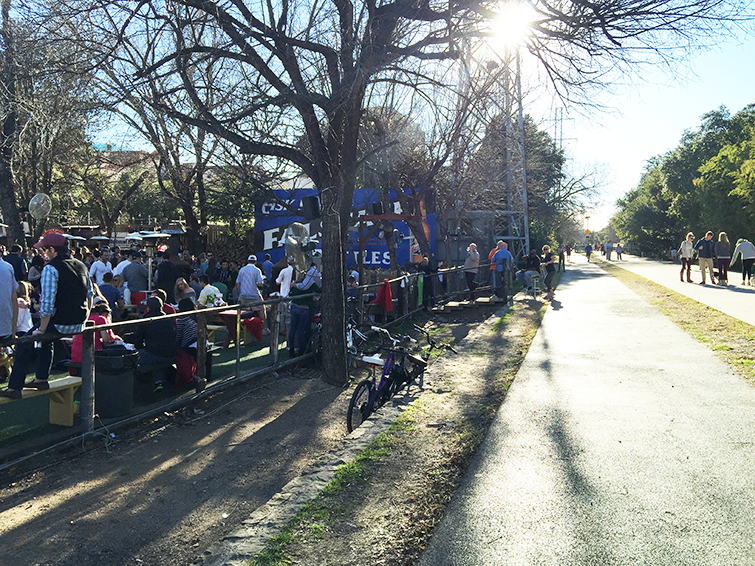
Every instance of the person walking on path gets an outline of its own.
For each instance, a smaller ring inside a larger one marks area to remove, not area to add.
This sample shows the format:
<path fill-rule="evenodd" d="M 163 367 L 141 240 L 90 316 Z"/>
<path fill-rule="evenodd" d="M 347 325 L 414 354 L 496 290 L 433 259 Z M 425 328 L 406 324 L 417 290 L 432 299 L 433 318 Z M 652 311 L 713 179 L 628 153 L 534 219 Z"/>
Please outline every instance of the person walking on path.
<path fill-rule="evenodd" d="M 592 246 L 588 243 L 585 247 L 585 253 L 587 261 L 588 262 L 590 262 L 590 258 L 593 250 Z"/>
<path fill-rule="evenodd" d="M 559 272 L 565 272 L 565 262 L 566 246 L 562 243 L 557 247 L 558 261 L 558 268 Z"/>
<path fill-rule="evenodd" d="M 711 284 L 715 284 L 715 281 L 713 273 L 714 244 L 712 231 L 707 231 L 705 237 L 697 242 L 695 245 L 695 251 L 697 251 L 702 280 L 699 284 L 706 285 L 706 268 L 710 274 Z"/>
<path fill-rule="evenodd" d="M 724 285 L 728 285 L 728 267 L 731 257 L 730 244 L 726 233 L 720 231 L 718 240 L 714 246 L 714 252 L 719 272 L 719 284 Z"/>
<path fill-rule="evenodd" d="M 741 254 L 742 260 L 742 285 L 749 284 L 751 279 L 751 274 L 753 263 L 755 263 L 755 246 L 746 239 L 738 239 L 730 264 L 731 267 L 736 261 Z"/>
<path fill-rule="evenodd" d="M 542 249 L 544 255 L 541 264 L 546 270 L 545 284 L 547 291 L 544 298 L 547 300 L 552 298 L 554 294 L 554 290 L 552 286 L 552 281 L 555 275 L 555 257 L 548 245 L 544 245 Z"/>
<path fill-rule="evenodd" d="M 681 244 L 678 251 L 681 262 L 680 278 L 683 283 L 685 281 L 684 276 L 685 270 L 686 268 L 686 281 L 692 284 L 691 273 L 691 266 L 694 250 L 693 242 L 694 238 L 693 232 L 689 232 L 686 236 L 686 238 Z"/>
<path fill-rule="evenodd" d="M 468 254 L 464 264 L 464 270 L 467 286 L 469 290 L 469 298 L 470 302 L 474 302 L 475 299 L 474 292 L 477 286 L 475 279 L 477 275 L 479 266 L 480 256 L 475 243 L 471 243 L 467 249 Z"/>
<path fill-rule="evenodd" d="M 618 262 L 622 260 L 623 245 L 622 247 L 621 243 L 617 243 L 615 250 Z"/>

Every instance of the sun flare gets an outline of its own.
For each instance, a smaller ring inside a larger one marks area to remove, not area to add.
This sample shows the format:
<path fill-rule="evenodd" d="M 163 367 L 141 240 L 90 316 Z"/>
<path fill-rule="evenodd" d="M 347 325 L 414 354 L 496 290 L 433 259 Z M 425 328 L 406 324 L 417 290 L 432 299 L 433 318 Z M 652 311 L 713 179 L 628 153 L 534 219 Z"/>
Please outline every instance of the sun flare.
<path fill-rule="evenodd" d="M 514 1 L 507 1 L 502 7 L 499 12 L 493 23 L 492 30 L 492 36 L 490 40 L 492 47 L 496 50 L 509 47 L 514 47 L 520 44 L 525 37 L 530 34 L 532 25 L 537 15 L 531 5 Z"/>

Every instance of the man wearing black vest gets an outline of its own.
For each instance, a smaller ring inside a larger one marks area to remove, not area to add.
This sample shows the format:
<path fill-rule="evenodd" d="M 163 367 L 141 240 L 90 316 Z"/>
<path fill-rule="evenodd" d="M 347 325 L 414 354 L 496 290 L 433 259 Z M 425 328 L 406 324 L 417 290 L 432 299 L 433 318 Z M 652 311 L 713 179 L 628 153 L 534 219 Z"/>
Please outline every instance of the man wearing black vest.
<path fill-rule="evenodd" d="M 34 336 L 46 335 L 54 337 L 81 332 L 88 317 L 93 295 L 93 289 L 86 265 L 71 256 L 68 247 L 67 240 L 62 233 L 48 230 L 34 247 L 41 250 L 48 262 L 42 269 L 40 319 L 27 334 Z M 48 378 L 52 364 L 55 340 L 41 343 L 37 358 L 36 379 L 29 383 L 25 383 L 28 366 L 33 354 L 34 342 L 28 342 L 16 345 L 15 359 L 7 390 L 0 391 L 0 396 L 15 399 L 21 398 L 21 389 L 49 390 Z"/>

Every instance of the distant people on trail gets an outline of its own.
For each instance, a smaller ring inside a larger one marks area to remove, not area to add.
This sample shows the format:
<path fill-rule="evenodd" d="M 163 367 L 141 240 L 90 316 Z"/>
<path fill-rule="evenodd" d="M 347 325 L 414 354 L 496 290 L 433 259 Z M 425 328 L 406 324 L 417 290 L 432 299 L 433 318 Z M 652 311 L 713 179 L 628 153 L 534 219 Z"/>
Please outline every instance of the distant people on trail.
<path fill-rule="evenodd" d="M 718 240 L 714 246 L 714 252 L 716 259 L 718 270 L 718 274 L 719 284 L 724 285 L 728 285 L 728 267 L 731 257 L 730 244 L 726 232 L 720 232 Z"/>
<path fill-rule="evenodd" d="M 469 299 L 472 303 L 475 299 L 474 292 L 477 286 L 475 279 L 477 275 L 480 261 L 480 256 L 475 243 L 471 243 L 467 249 L 467 257 L 464 264 L 464 272 L 468 290 L 469 290 Z"/>
<path fill-rule="evenodd" d="M 543 256 L 541 265 L 545 266 L 546 271 L 546 275 L 544 283 L 547 291 L 544 297 L 547 300 L 553 298 L 554 290 L 552 286 L 552 281 L 555 275 L 555 259 L 554 255 L 551 251 L 550 246 L 544 245 L 542 248 Z"/>
<path fill-rule="evenodd" d="M 688 232 L 685 240 L 680 245 L 678 251 L 681 262 L 680 278 L 683 283 L 685 281 L 684 276 L 686 269 L 686 282 L 692 283 L 691 274 L 691 267 L 694 250 L 694 236 L 692 232 Z"/>
<path fill-rule="evenodd" d="M 620 261 L 622 260 L 623 247 L 620 242 L 616 244 L 615 251 L 617 256 L 617 260 Z"/>
<path fill-rule="evenodd" d="M 738 240 L 730 263 L 731 267 L 736 261 L 741 254 L 742 260 L 742 285 L 750 284 L 752 268 L 755 261 L 755 246 L 748 240 L 743 238 Z"/>
<path fill-rule="evenodd" d="M 606 259 L 607 261 L 611 261 L 611 256 L 613 249 L 613 244 L 610 242 L 606 242 L 604 247 Z"/>
<path fill-rule="evenodd" d="M 567 244 L 566 247 L 566 258 L 569 263 L 571 260 L 572 246 L 569 244 Z"/>
<path fill-rule="evenodd" d="M 587 260 L 587 262 L 590 262 L 590 258 L 593 251 L 593 247 L 588 242 L 585 247 L 585 253 Z"/>
<path fill-rule="evenodd" d="M 562 243 L 557 247 L 558 261 L 558 267 L 560 272 L 565 271 L 565 266 L 566 246 Z"/>
<path fill-rule="evenodd" d="M 715 281 L 713 273 L 713 262 L 714 252 L 713 231 L 707 231 L 705 237 L 697 242 L 695 245 L 695 250 L 698 255 L 700 269 L 702 278 L 701 285 L 706 285 L 706 268 L 710 274 L 711 284 L 715 284 Z"/>

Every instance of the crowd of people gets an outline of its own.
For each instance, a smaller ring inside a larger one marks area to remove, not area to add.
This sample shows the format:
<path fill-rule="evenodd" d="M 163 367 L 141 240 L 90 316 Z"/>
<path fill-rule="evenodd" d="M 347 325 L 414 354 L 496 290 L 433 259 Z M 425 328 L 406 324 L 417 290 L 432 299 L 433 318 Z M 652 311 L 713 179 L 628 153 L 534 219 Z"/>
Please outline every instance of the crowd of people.
<path fill-rule="evenodd" d="M 533 289 L 533 279 L 541 276 L 541 266 L 545 272 L 544 285 L 546 290 L 545 299 L 551 299 L 554 295 L 554 290 L 552 284 L 557 268 L 556 262 L 564 266 L 570 258 L 572 247 L 562 243 L 557 249 L 556 255 L 552 252 L 550 246 L 546 245 L 542 247 L 542 255 L 538 254 L 537 250 L 533 249 L 521 259 L 521 269 L 517 269 L 512 255 L 508 249 L 508 244 L 500 239 L 496 245 L 488 254 L 489 268 L 491 272 L 494 295 L 506 301 L 508 296 L 507 281 L 507 274 L 512 271 L 516 279 L 525 289 L 529 290 Z M 470 301 L 475 301 L 475 291 L 478 286 L 477 280 L 481 262 L 480 255 L 476 243 L 471 243 L 467 249 L 467 257 L 463 266 Z"/>
<path fill-rule="evenodd" d="M 741 258 L 742 285 L 749 285 L 752 280 L 752 269 L 755 262 L 755 247 L 747 238 L 740 238 L 736 243 L 732 254 L 731 245 L 725 232 L 720 232 L 716 241 L 712 231 L 707 231 L 704 237 L 695 242 L 695 235 L 690 231 L 677 250 L 675 255 L 679 257 L 681 264 L 680 278 L 682 282 L 689 282 L 693 282 L 691 276 L 691 268 L 693 261 L 697 258 L 701 274 L 701 285 L 707 284 L 706 273 L 709 278 L 711 284 L 729 285 L 728 278 L 729 268 L 734 266 L 737 260 Z"/>
<path fill-rule="evenodd" d="M 237 303 L 261 320 L 263 334 L 269 334 L 266 308 L 260 301 L 272 295 L 305 295 L 291 302 L 291 322 L 289 326 L 289 350 L 292 356 L 303 353 L 308 343 L 312 317 L 312 293 L 320 292 L 320 275 L 316 266 L 297 274 L 292 265 L 279 266 L 276 274 L 269 253 L 260 258 L 253 254 L 248 256 L 246 265 L 240 269 L 235 261 L 215 258 L 211 252 L 194 257 L 186 250 L 175 255 L 166 249 L 154 254 L 151 284 L 147 256 L 137 242 L 128 249 L 105 245 L 97 249 L 71 248 L 69 239 L 59 231 L 50 230 L 29 251 L 13 244 L 8 254 L 1 246 L 0 277 L 0 340 L 24 336 L 44 336 L 35 349 L 34 341 L 19 342 L 16 346 L 7 389 L 0 391 L 0 396 L 19 399 L 23 389 L 48 390 L 55 345 L 66 335 L 76 335 L 70 344 L 70 360 L 74 366 L 82 360 L 82 332 L 87 322 L 97 327 L 128 318 L 151 318 Z M 176 384 L 204 388 L 205 382 L 196 377 L 197 324 L 195 314 L 175 319 L 159 319 L 146 324 L 138 324 L 134 333 L 125 341 L 111 330 L 94 332 L 95 350 L 118 348 L 138 351 L 140 369 L 177 362 Z M 36 360 L 35 380 L 26 382 L 29 365 Z M 155 390 L 163 387 L 162 379 L 155 379 Z"/>

